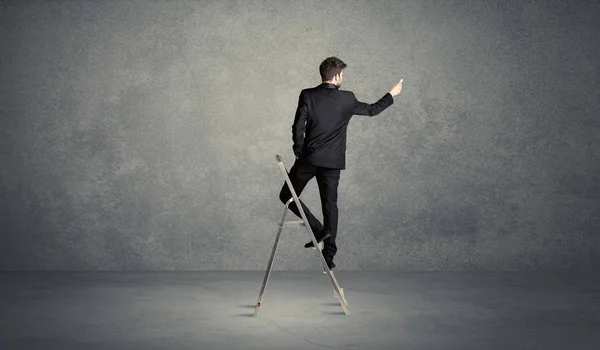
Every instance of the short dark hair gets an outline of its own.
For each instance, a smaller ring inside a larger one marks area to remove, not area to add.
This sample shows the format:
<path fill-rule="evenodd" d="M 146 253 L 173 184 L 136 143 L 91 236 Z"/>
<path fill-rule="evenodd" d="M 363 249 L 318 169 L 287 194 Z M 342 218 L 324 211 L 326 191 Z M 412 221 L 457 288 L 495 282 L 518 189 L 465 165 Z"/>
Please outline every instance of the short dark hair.
<path fill-rule="evenodd" d="M 342 70 L 346 68 L 347 66 L 343 61 L 336 57 L 328 57 L 320 64 L 319 69 L 320 74 L 323 81 L 332 80 L 335 75 L 340 74 Z"/>

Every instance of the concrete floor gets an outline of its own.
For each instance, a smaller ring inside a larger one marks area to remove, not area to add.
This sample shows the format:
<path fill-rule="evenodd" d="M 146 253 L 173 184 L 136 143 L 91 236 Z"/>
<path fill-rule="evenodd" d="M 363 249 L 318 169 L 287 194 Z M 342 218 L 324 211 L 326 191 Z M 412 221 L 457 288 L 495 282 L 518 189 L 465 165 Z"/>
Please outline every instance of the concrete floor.
<path fill-rule="evenodd" d="M 262 349 L 468 349 L 600 349 L 600 273 L 436 273 L 360 272 L 338 271 L 336 276 L 345 293 L 351 314 L 344 315 L 326 275 L 319 272 L 272 272 L 259 317 L 252 317 L 264 272 L 185 272 L 135 273 L 131 272 L 45 273 L 0 272 L 0 349 Z"/>

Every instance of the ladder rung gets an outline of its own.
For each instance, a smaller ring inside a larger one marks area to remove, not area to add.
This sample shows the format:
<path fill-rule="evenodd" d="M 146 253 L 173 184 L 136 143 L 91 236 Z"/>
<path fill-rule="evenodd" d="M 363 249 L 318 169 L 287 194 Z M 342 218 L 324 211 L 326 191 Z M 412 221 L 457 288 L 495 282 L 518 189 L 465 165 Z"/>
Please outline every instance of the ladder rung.
<path fill-rule="evenodd" d="M 289 220 L 282 223 L 285 225 L 305 225 L 304 221 L 302 220 Z"/>

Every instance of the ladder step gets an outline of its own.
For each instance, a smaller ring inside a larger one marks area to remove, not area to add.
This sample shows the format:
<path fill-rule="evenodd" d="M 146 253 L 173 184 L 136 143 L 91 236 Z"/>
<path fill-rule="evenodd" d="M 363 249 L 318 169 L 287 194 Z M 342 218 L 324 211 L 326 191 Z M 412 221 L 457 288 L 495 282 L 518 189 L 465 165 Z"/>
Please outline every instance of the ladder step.
<path fill-rule="evenodd" d="M 284 221 L 283 224 L 286 225 L 300 225 L 305 226 L 305 224 L 303 220 L 291 220 L 287 221 Z"/>

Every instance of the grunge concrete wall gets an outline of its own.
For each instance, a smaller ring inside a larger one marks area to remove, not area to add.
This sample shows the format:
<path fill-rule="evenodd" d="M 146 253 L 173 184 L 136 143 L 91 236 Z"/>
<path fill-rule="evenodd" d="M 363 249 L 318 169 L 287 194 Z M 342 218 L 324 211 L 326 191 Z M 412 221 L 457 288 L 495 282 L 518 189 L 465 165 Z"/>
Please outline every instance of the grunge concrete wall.
<path fill-rule="evenodd" d="M 590 1 L 364 1 L 4 1 L 0 2 L 0 270 L 264 270 L 268 261 L 282 207 L 277 198 L 282 181 L 273 155 L 281 152 L 288 168 L 292 166 L 291 126 L 300 90 L 320 83 L 317 66 L 327 56 L 335 55 L 347 62 L 343 89 L 352 90 L 361 101 L 374 102 L 403 77 L 405 89 L 390 108 L 373 118 L 355 116 L 348 129 L 347 169 L 343 171 L 339 191 L 340 224 L 336 262 L 339 270 L 528 270 L 598 269 L 600 265 L 600 80 L 598 60 L 600 56 L 600 4 Z M 299 227 L 284 232 L 274 269 L 319 269 L 315 251 L 302 249 L 308 235 Z M 316 184 L 311 182 L 302 196 L 321 218 Z"/>

